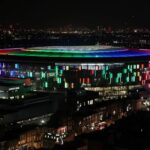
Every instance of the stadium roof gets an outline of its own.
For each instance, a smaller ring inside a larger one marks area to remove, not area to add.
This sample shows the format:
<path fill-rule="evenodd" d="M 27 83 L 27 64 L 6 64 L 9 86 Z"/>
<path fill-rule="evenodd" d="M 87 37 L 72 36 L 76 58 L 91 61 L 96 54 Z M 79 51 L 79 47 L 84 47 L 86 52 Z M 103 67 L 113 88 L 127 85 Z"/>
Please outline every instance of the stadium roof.
<path fill-rule="evenodd" d="M 49 60 L 58 61 L 67 61 L 71 60 L 71 61 L 75 60 L 82 61 L 98 61 L 98 62 L 102 61 L 115 60 L 119 60 L 123 59 L 125 60 L 133 58 L 138 60 L 138 59 L 142 60 L 144 58 L 150 58 L 150 50 L 148 49 L 132 49 L 115 47 L 107 46 L 99 46 L 95 45 L 97 46 L 55 46 L 43 47 L 25 48 L 21 48 L 1 49 L 0 52 L 0 59 L 5 58 L 5 59 L 17 57 L 19 61 L 19 59 L 27 58 L 31 60 L 39 60 L 41 59 L 51 61 Z"/>

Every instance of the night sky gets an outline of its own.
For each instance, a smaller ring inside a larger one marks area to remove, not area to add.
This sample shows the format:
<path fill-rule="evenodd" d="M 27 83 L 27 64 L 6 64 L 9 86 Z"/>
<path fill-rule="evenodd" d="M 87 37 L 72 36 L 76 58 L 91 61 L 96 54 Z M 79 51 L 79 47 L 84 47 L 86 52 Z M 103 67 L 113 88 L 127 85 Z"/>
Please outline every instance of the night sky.
<path fill-rule="evenodd" d="M 68 1 L 62 0 L 9 0 L 0 0 L 0 23 L 6 23 L 4 24 L 15 23 L 21 23 L 35 25 L 44 25 L 46 24 L 54 26 L 60 26 L 70 24 L 75 25 L 98 26 L 96 25 L 118 26 L 122 25 L 137 26 L 150 27 L 150 9 L 149 11 L 150 6 L 147 1 L 143 0 L 100 0 L 98 1 L 90 0 L 90 2 L 82 0 L 78 1 L 74 1 L 72 0 Z"/>

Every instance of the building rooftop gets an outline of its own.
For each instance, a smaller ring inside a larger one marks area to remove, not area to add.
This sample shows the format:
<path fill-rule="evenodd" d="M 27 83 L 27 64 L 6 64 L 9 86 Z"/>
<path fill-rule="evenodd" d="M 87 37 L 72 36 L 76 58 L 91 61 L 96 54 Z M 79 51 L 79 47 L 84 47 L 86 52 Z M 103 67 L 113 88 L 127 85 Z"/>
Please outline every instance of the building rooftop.
<path fill-rule="evenodd" d="M 138 58 L 138 59 L 143 57 L 143 58 L 147 57 L 148 59 L 150 56 L 150 49 L 137 49 L 123 48 L 107 46 L 102 46 L 97 45 L 93 46 L 55 46 L 43 47 L 23 48 L 1 49 L 0 52 L 0 58 L 5 58 L 5 59 L 17 57 L 18 58 L 33 58 L 41 60 L 42 59 L 52 60 L 59 61 L 64 60 L 62 61 L 74 60 L 78 60 L 82 61 L 83 60 L 93 61 L 98 61 L 100 62 L 104 60 L 113 59 L 123 59 Z"/>

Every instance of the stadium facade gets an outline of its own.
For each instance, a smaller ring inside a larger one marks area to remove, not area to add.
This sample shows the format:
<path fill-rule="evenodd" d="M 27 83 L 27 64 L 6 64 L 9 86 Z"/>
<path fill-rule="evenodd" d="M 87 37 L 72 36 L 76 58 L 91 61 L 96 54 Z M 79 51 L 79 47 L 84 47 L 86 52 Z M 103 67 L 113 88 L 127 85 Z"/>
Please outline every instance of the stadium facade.
<path fill-rule="evenodd" d="M 40 90 L 45 91 L 53 91 L 69 89 L 83 89 L 93 91 L 98 91 L 100 96 L 101 96 L 105 99 L 110 99 L 118 97 L 126 97 L 129 90 L 143 86 L 149 89 L 150 85 L 149 83 L 150 77 L 150 50 L 142 49 L 133 49 L 119 48 L 107 46 L 67 46 L 63 47 L 59 46 L 53 46 L 49 47 L 45 47 L 8 49 L 4 49 L 0 50 L 0 78 L 14 78 L 25 79 L 30 78 L 32 82 L 32 88 L 36 91 Z"/>

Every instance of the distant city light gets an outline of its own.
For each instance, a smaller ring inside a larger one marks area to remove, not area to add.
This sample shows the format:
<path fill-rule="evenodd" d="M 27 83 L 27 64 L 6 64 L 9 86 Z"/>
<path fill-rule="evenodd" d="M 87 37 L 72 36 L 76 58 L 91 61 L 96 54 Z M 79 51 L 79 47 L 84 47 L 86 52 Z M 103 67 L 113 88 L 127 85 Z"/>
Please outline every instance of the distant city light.
<path fill-rule="evenodd" d="M 41 122 L 43 124 L 45 124 L 45 120 L 42 119 Z"/>

